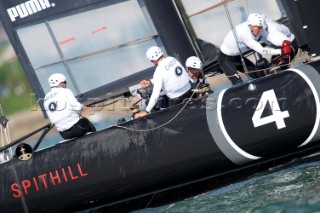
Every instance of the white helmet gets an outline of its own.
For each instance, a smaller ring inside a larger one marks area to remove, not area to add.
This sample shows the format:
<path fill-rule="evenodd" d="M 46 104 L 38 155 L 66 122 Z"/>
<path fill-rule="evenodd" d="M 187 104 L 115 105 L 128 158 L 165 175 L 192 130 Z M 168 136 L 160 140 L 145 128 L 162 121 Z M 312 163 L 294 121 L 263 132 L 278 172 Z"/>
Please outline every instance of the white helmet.
<path fill-rule="evenodd" d="M 202 70 L 202 64 L 201 60 L 197 57 L 196 56 L 193 56 L 189 57 L 186 61 L 185 66 L 188 68 L 193 68 L 197 69 Z"/>
<path fill-rule="evenodd" d="M 260 15 L 256 13 L 253 13 L 249 15 L 247 19 L 247 23 L 250 25 L 254 26 L 258 26 L 265 27 L 265 22 L 264 18 Z"/>
<path fill-rule="evenodd" d="M 156 46 L 153 46 L 149 48 L 146 53 L 146 58 L 150 61 L 154 61 L 158 60 L 162 55 L 163 57 L 163 51 L 161 50 L 162 49 Z"/>
<path fill-rule="evenodd" d="M 48 81 L 51 88 L 57 86 L 62 82 L 65 82 L 66 81 L 66 77 L 63 74 L 59 73 L 54 73 L 56 74 L 52 74 L 49 78 Z"/>

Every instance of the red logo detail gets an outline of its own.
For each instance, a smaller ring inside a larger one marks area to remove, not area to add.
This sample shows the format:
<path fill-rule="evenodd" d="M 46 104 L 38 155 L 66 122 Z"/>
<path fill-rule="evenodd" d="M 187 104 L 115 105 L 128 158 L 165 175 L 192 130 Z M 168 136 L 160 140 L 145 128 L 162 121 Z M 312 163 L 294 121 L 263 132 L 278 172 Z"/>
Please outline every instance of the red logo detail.
<path fill-rule="evenodd" d="M 29 179 L 23 180 L 22 180 L 20 184 L 19 182 L 11 184 L 11 188 L 13 197 L 18 199 L 19 198 L 23 195 L 27 195 L 32 192 L 36 191 L 36 192 L 53 187 L 56 187 L 61 184 L 68 183 L 72 183 L 68 180 L 74 181 L 80 178 L 82 178 L 88 175 L 88 173 L 83 170 L 79 162 L 77 165 L 72 167 L 71 166 L 67 166 L 66 168 L 57 169 L 52 172 L 50 172 L 33 177 Z"/>
<path fill-rule="evenodd" d="M 60 45 L 63 45 L 67 43 L 75 41 L 77 39 L 74 37 L 67 39 L 59 42 Z"/>
<path fill-rule="evenodd" d="M 93 34 L 95 34 L 102 31 L 107 29 L 107 27 L 105 26 L 103 27 L 102 27 L 91 32 Z"/>

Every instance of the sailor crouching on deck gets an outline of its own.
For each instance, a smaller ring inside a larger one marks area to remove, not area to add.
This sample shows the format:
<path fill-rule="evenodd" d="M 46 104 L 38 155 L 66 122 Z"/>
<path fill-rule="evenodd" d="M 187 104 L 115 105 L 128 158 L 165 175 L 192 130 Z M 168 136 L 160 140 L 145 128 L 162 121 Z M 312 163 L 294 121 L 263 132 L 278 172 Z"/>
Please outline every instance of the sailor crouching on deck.
<path fill-rule="evenodd" d="M 263 36 L 267 35 L 261 32 L 265 30 L 263 28 L 265 24 L 264 18 L 258 14 L 254 13 L 248 16 L 247 21 L 238 25 L 232 30 L 227 34 L 221 46 L 218 61 L 219 66 L 227 76 L 232 83 L 234 85 L 242 82 L 241 77 L 237 74 L 237 70 L 243 72 L 245 71 L 242 62 L 242 57 L 244 61 L 249 71 L 249 75 L 253 78 L 264 76 L 264 72 L 255 72 L 256 68 L 254 64 L 248 59 L 242 56 L 242 54 L 250 50 L 250 49 L 255 51 L 262 55 L 278 55 L 282 54 L 281 49 L 275 49 L 262 46 L 258 41 L 260 39 L 266 43 L 267 43 L 267 38 Z"/>
<path fill-rule="evenodd" d="M 186 69 L 188 73 L 189 78 L 191 85 L 192 91 L 196 93 L 195 98 L 197 97 L 201 97 L 201 96 L 212 92 L 210 87 L 206 79 L 205 78 L 203 71 L 202 63 L 200 59 L 199 58 L 195 56 L 192 56 L 188 58 L 185 63 Z"/>
<path fill-rule="evenodd" d="M 156 104 L 160 95 L 161 90 L 168 96 L 169 100 L 169 106 L 172 106 L 181 103 L 192 96 L 191 87 L 188 75 L 186 71 L 176 58 L 170 56 L 166 57 L 163 55 L 163 51 L 157 46 L 153 46 L 148 49 L 146 53 L 146 58 L 157 66 L 153 76 L 153 88 L 149 103 L 148 104 L 145 111 L 140 112 L 134 115 L 134 118 L 139 118 L 145 116 L 150 113 L 153 108 Z M 139 84 L 143 87 L 147 87 L 151 82 L 148 80 L 144 80 Z"/>
<path fill-rule="evenodd" d="M 78 101 L 75 97 L 73 93 L 70 89 L 66 88 L 66 78 L 63 74 L 59 73 L 55 73 L 50 76 L 48 80 L 51 88 L 51 91 L 46 94 L 44 101 L 44 107 L 49 118 L 51 122 L 55 125 L 61 136 L 65 139 L 69 139 L 82 136 L 89 132 L 95 132 L 96 130 L 92 123 L 88 119 L 84 117 L 80 118 L 80 114 L 76 111 L 87 110 L 91 110 L 85 106 Z"/>

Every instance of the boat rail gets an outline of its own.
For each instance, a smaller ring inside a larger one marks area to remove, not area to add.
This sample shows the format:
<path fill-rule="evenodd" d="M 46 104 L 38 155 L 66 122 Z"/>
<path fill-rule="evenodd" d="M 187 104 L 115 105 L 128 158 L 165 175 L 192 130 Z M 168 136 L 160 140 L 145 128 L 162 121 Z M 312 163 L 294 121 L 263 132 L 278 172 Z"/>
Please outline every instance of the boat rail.
<path fill-rule="evenodd" d="M 6 155 L 6 150 L 12 149 L 12 147 L 20 143 L 21 143 L 21 144 L 16 147 L 15 154 L 20 160 L 27 160 L 31 157 L 33 152 L 35 152 L 43 140 L 43 139 L 48 132 L 52 129 L 54 125 L 52 123 L 48 123 L 40 128 L 31 132 L 28 134 L 4 146 L 0 148 L 0 153 L 3 153 L 3 155 Z M 33 147 L 33 148 L 28 144 L 22 143 L 23 141 L 40 132 L 43 131 L 42 133 Z M 12 159 L 12 156 L 9 156 L 10 159 L 8 160 Z M 9 151 L 10 155 L 12 154 L 11 151 Z"/>

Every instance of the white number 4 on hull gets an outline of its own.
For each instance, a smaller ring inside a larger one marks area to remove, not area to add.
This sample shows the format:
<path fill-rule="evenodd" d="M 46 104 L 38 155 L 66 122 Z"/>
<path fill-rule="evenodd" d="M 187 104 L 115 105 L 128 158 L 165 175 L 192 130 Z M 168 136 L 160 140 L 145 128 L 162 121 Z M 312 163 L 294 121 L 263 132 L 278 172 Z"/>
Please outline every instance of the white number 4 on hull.
<path fill-rule="evenodd" d="M 270 90 L 263 93 L 259 102 L 256 110 L 252 118 L 253 123 L 255 128 L 256 127 L 257 127 L 265 125 L 274 122 L 276 123 L 278 129 L 281 129 L 286 127 L 284 120 L 284 119 L 289 117 L 289 112 L 287 111 L 281 111 L 279 105 L 276 95 L 274 91 L 275 90 Z M 266 117 L 262 117 L 263 112 L 266 107 L 269 102 L 272 114 Z"/>

